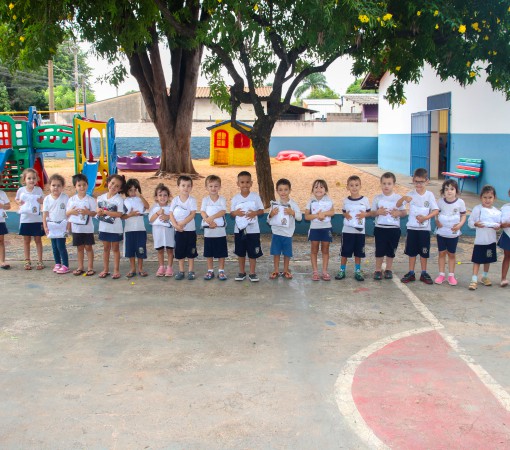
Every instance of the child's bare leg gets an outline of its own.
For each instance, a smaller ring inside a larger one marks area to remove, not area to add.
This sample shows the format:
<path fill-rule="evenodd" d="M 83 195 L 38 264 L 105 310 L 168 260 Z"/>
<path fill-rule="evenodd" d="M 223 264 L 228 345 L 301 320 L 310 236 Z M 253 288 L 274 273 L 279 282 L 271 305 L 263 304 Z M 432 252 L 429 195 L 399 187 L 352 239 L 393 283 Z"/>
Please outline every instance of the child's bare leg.
<path fill-rule="evenodd" d="M 245 273 L 245 267 L 246 257 L 238 257 L 238 261 L 239 271 L 241 273 Z"/>
<path fill-rule="evenodd" d="M 376 261 L 375 267 L 375 271 L 379 271 L 378 272 L 382 271 L 382 266 L 384 257 L 376 257 L 375 261 Z M 387 270 L 391 270 L 390 269 L 388 266 L 388 259 L 390 258 L 387 258 L 387 262 L 386 267 Z"/>
<path fill-rule="evenodd" d="M 179 270 L 180 272 L 184 272 L 185 268 L 185 259 L 183 258 L 184 259 L 179 259 L 178 262 Z"/>
<path fill-rule="evenodd" d="M 24 254 L 25 260 L 31 261 L 30 260 L 30 250 L 31 236 L 23 236 L 23 242 Z"/>
<path fill-rule="evenodd" d="M 42 261 L 43 259 L 43 249 L 42 240 L 41 236 L 34 236 L 34 240 L 36 245 L 36 249 L 38 258 L 38 261 Z"/>
<path fill-rule="evenodd" d="M 160 266 L 164 266 L 165 259 L 164 258 L 164 249 L 159 249 L 157 254 L 158 260 L 158 265 Z"/>
<path fill-rule="evenodd" d="M 108 273 L 109 271 L 109 263 L 111 247 L 111 243 L 106 241 L 103 241 L 103 272 Z"/>
<path fill-rule="evenodd" d="M 439 252 L 438 259 L 439 273 L 445 273 L 446 257 L 447 250 L 444 250 Z M 449 258 L 449 271 L 452 272 L 452 269 L 450 261 L 450 254 L 448 254 Z"/>
<path fill-rule="evenodd" d="M 208 257 L 207 260 L 207 267 L 208 271 L 212 271 L 214 268 L 214 259 L 212 257 Z M 221 258 L 220 260 L 220 264 L 219 265 L 221 270 Z"/>
<path fill-rule="evenodd" d="M 330 243 L 325 241 L 321 242 L 322 261 L 323 273 L 327 273 L 328 269 L 329 261 L 329 251 Z"/>
<path fill-rule="evenodd" d="M 392 270 L 392 267 L 394 258 L 386 257 L 386 270 Z M 382 263 L 381 266 L 382 268 Z"/>
<path fill-rule="evenodd" d="M 455 273 L 456 265 L 456 254 L 454 253 L 449 253 L 448 251 L 448 262 L 449 272 L 451 273 Z M 443 263 L 443 271 L 441 272 L 444 272 L 444 269 L 445 267 Z"/>
<path fill-rule="evenodd" d="M 490 263 L 485 263 L 484 266 L 484 272 L 487 273 L 489 272 L 490 267 Z"/>
<path fill-rule="evenodd" d="M 4 235 L 0 235 L 0 264 L 2 264 L 2 266 L 5 262 L 5 246 Z"/>
<path fill-rule="evenodd" d="M 218 264 L 219 266 L 219 270 L 224 270 L 225 268 L 225 258 L 219 258 L 218 263 L 220 264 Z M 212 264 L 212 261 L 211 262 Z"/>
<path fill-rule="evenodd" d="M 284 264 L 283 271 L 286 272 L 290 272 L 289 265 L 290 267 L 290 257 L 286 256 L 284 256 Z"/>
<path fill-rule="evenodd" d="M 257 259 L 253 258 L 249 258 L 250 275 L 251 274 L 255 274 L 256 272 L 256 265 Z"/>
<path fill-rule="evenodd" d="M 113 254 L 114 264 L 113 274 L 120 274 L 120 246 L 119 242 L 112 242 L 112 250 Z"/>
<path fill-rule="evenodd" d="M 479 272 L 480 264 L 476 263 L 473 263 L 473 270 L 472 273 L 474 274 L 472 275 L 477 277 Z"/>
<path fill-rule="evenodd" d="M 85 245 L 85 250 L 87 254 L 88 266 L 88 271 L 93 271 L 94 263 L 94 255 L 93 246 L 91 245 Z M 82 250 L 82 256 L 81 267 L 83 268 L 84 263 L 83 256 L 84 258 L 83 250 L 83 246 L 81 246 Z"/>
<path fill-rule="evenodd" d="M 77 246 L 77 251 L 78 269 L 76 270 L 84 270 L 84 254 L 85 246 L 81 245 L 82 246 Z"/>
<path fill-rule="evenodd" d="M 143 272 L 143 260 L 142 258 L 138 258 L 138 273 Z"/>
<path fill-rule="evenodd" d="M 410 255 L 409 260 L 409 271 L 413 271 L 414 273 L 416 261 L 416 256 L 411 257 Z"/>
<path fill-rule="evenodd" d="M 504 250 L 504 258 L 502 262 L 502 267 L 501 278 L 502 280 L 506 280 L 506 279 L 510 265 L 510 250 Z"/>
<path fill-rule="evenodd" d="M 280 256 L 281 255 L 274 255 L 274 272 L 278 273 L 279 272 Z M 284 266 L 284 270 L 285 272 L 285 268 Z M 284 264 L 285 266 L 285 263 Z"/>
<path fill-rule="evenodd" d="M 168 266 L 171 267 L 173 266 L 174 256 L 173 248 L 169 248 L 168 250 L 167 248 L 167 252 Z M 164 265 L 164 256 L 163 259 L 163 263 L 160 265 Z"/>
<path fill-rule="evenodd" d="M 136 269 L 136 264 L 135 257 L 131 257 L 129 258 L 130 264 L 130 271 L 131 273 L 135 273 Z M 140 260 L 141 259 L 137 260 L 140 261 Z"/>
<path fill-rule="evenodd" d="M 341 266 L 346 266 L 347 264 L 347 257 L 343 257 L 342 255 L 341 260 Z"/>
<path fill-rule="evenodd" d="M 189 272 L 193 272 L 194 270 L 194 258 L 188 258 L 188 270 Z"/>
<path fill-rule="evenodd" d="M 425 258 L 420 256 L 420 260 L 421 270 L 426 272 L 427 268 L 427 266 L 428 258 Z"/>
<path fill-rule="evenodd" d="M 311 253 L 310 253 L 312 269 L 313 272 L 318 272 L 318 265 L 317 261 L 319 246 L 319 241 L 311 241 Z"/>

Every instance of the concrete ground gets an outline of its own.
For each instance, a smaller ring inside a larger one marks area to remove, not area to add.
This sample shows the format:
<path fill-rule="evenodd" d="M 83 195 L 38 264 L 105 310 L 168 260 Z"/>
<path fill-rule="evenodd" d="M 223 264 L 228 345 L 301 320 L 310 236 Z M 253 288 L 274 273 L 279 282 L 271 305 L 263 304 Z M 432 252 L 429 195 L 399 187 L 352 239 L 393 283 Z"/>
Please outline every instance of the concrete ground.
<path fill-rule="evenodd" d="M 41 449 L 294 448 L 350 449 L 381 448 L 510 448 L 510 372 L 509 291 L 496 285 L 471 292 L 466 288 L 471 268 L 468 263 L 457 266 L 460 286 L 427 286 L 419 282 L 406 287 L 397 280 L 355 282 L 351 263 L 347 280 L 311 282 L 306 241 L 298 241 L 293 281 L 267 279 L 273 265 L 267 255 L 258 260 L 259 283 L 211 280 L 180 281 L 155 278 L 156 261 L 147 262 L 151 277 L 119 280 L 54 275 L 49 270 L 24 272 L 21 262 L 14 262 L 12 271 L 0 271 L 0 447 L 4 449 L 35 448 Z M 407 270 L 405 258 L 398 256 L 395 271 L 399 276 Z M 493 281 L 499 281 L 500 262 L 491 267 Z M 235 261 L 228 261 L 227 270 L 232 277 L 238 270 Z M 365 266 L 367 274 L 373 270 L 373 260 L 369 256 Z M 198 261 L 198 274 L 205 270 L 204 261 Z M 431 273 L 436 274 L 436 259 L 431 260 Z M 122 273 L 129 269 L 123 259 Z M 336 256 L 330 269 L 337 268 Z"/>

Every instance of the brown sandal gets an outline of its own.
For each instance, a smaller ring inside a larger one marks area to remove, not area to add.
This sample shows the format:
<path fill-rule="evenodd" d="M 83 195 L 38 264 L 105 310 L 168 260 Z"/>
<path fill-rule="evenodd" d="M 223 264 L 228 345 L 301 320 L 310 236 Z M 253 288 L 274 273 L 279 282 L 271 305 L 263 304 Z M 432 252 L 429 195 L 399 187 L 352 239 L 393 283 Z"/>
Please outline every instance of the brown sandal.
<path fill-rule="evenodd" d="M 287 272 L 283 272 L 283 276 L 285 279 L 289 279 L 289 280 L 293 278 L 293 276 L 291 272 L 285 271 Z"/>
<path fill-rule="evenodd" d="M 272 272 L 269 278 L 271 279 L 275 279 L 278 278 L 279 275 L 278 272 Z"/>

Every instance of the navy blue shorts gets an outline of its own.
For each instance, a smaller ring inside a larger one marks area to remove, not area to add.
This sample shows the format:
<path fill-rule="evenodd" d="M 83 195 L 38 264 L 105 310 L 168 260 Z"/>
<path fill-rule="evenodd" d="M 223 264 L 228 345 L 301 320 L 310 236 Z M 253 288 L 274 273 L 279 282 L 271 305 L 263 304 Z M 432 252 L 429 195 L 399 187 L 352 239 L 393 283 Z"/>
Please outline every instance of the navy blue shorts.
<path fill-rule="evenodd" d="M 95 245 L 94 233 L 74 233 L 72 234 L 73 242 L 72 240 L 72 245 L 77 247 L 87 245 Z"/>
<path fill-rule="evenodd" d="M 3 235 L 8 234 L 8 230 L 6 225 L 7 224 L 3 222 L 1 223 L 0 224 L 0 235 Z"/>
<path fill-rule="evenodd" d="M 374 227 L 375 247 L 375 257 L 385 257 L 394 258 L 396 251 L 398 247 L 401 234 L 400 228 L 392 227 Z"/>
<path fill-rule="evenodd" d="M 221 237 L 204 237 L 204 257 L 209 258 L 224 258 L 228 257 L 228 251 L 226 235 Z"/>
<path fill-rule="evenodd" d="M 198 257 L 197 247 L 196 249 L 197 236 L 196 231 L 175 231 L 175 238 L 174 257 L 178 260 L 188 258 L 192 259 Z"/>
<path fill-rule="evenodd" d="M 497 254 L 496 243 L 485 245 L 474 245 L 471 262 L 479 264 L 493 263 L 497 261 Z"/>
<path fill-rule="evenodd" d="M 365 234 L 347 233 L 342 233 L 342 238 L 340 256 L 349 258 L 353 256 L 361 258 L 365 258 Z"/>
<path fill-rule="evenodd" d="M 20 226 L 19 231 L 19 235 L 26 236 L 45 236 L 45 232 L 44 231 L 42 222 L 39 222 L 35 223 L 21 223 Z"/>
<path fill-rule="evenodd" d="M 249 259 L 256 259 L 263 256 L 260 240 L 260 233 L 246 233 L 240 232 L 234 234 L 234 253 L 239 257 L 245 257 L 247 254 Z"/>
<path fill-rule="evenodd" d="M 457 247 L 459 238 L 457 237 L 453 237 L 449 238 L 438 235 L 437 234 L 437 238 L 438 250 L 439 252 L 446 251 L 451 254 L 455 254 L 456 252 Z"/>
<path fill-rule="evenodd" d="M 129 232 L 125 232 L 124 247 L 124 257 L 131 258 L 146 259 L 147 257 L 146 245 L 147 241 L 147 231 L 131 231 Z"/>
<path fill-rule="evenodd" d="M 502 249 L 506 251 L 510 251 L 510 237 L 505 233 L 507 232 L 503 232 L 500 237 L 499 241 L 498 242 L 498 246 Z"/>
<path fill-rule="evenodd" d="M 100 241 L 109 242 L 121 242 L 123 239 L 123 235 L 124 234 L 120 233 L 99 232 L 99 233 L 98 237 Z"/>
<path fill-rule="evenodd" d="M 271 242 L 270 253 L 271 255 L 276 256 L 282 255 L 288 257 L 293 257 L 292 241 L 292 237 L 277 235 L 273 234 Z"/>
<path fill-rule="evenodd" d="M 406 243 L 404 253 L 410 257 L 415 257 L 419 255 L 423 258 L 429 258 L 430 248 L 430 231 L 426 230 L 418 230 L 408 229 L 407 232 Z"/>
<path fill-rule="evenodd" d="M 330 228 L 324 228 L 320 229 L 309 229 L 308 237 L 308 241 L 330 242 L 331 243 L 333 239 L 332 238 L 332 229 Z"/>

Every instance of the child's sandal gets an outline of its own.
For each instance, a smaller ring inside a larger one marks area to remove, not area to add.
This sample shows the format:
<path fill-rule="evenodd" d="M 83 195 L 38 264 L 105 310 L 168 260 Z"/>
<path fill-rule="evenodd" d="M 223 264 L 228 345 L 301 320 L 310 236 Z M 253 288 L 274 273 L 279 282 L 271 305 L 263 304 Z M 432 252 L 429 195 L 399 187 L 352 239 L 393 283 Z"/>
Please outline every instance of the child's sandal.
<path fill-rule="evenodd" d="M 42 261 L 38 261 L 36 265 L 36 270 L 42 270 L 46 267 L 45 266 Z"/>
<path fill-rule="evenodd" d="M 471 281 L 468 288 L 470 290 L 476 290 L 477 288 L 477 282 L 475 281 Z"/>
<path fill-rule="evenodd" d="M 283 271 L 283 276 L 285 279 L 289 279 L 289 280 L 293 278 L 293 276 L 291 272 L 287 271 L 285 271 L 284 273 Z"/>
<path fill-rule="evenodd" d="M 325 272 L 322 275 L 322 279 L 325 281 L 330 281 L 331 279 L 331 277 L 329 273 Z"/>
<path fill-rule="evenodd" d="M 24 265 L 24 269 L 27 270 L 32 270 L 32 268 L 31 261 L 29 260 L 25 260 Z"/>
<path fill-rule="evenodd" d="M 320 281 L 320 277 L 318 272 L 316 271 L 314 271 L 312 275 L 312 281 Z"/>
<path fill-rule="evenodd" d="M 273 280 L 277 278 L 279 274 L 277 273 L 279 272 L 272 272 L 269 278 Z"/>

